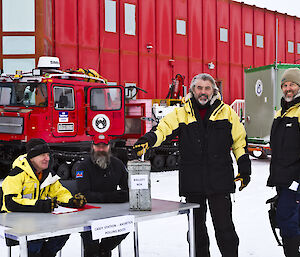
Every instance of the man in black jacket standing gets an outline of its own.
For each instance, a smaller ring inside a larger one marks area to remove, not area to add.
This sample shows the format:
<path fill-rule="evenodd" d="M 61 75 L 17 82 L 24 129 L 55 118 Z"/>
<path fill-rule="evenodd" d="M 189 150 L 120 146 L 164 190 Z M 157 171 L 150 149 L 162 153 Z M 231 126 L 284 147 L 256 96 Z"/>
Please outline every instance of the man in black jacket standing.
<path fill-rule="evenodd" d="M 109 143 L 109 137 L 102 135 L 97 136 L 99 137 L 95 137 L 91 147 L 91 151 L 90 156 L 83 161 L 79 166 L 76 172 L 76 180 L 78 189 L 86 198 L 88 203 L 119 203 L 128 202 L 129 198 L 128 191 L 128 173 L 123 163 L 118 159 L 112 156 L 111 155 L 111 151 Z M 92 235 L 90 231 L 81 234 L 84 246 L 84 257 L 111 257 L 111 251 L 125 238 L 127 234 L 108 238 L 103 238 L 100 243 L 98 240 L 92 240 Z"/>
<path fill-rule="evenodd" d="M 221 253 L 223 257 L 237 257 L 239 240 L 232 219 L 232 207 L 230 193 L 235 192 L 235 181 L 241 181 L 240 191 L 250 182 L 251 166 L 249 157 L 246 151 L 247 146 L 245 130 L 234 110 L 228 105 L 221 101 L 217 86 L 213 77 L 208 74 L 198 74 L 191 80 L 190 92 L 183 101 L 184 105 L 165 116 L 156 127 L 142 137 L 135 143 L 134 149 L 139 157 L 151 147 L 157 147 L 164 141 L 178 136 L 179 144 L 179 149 L 181 160 L 179 164 L 179 190 L 180 196 L 185 196 L 187 202 L 200 203 L 200 208 L 194 210 L 196 257 L 210 257 L 209 242 L 206 224 L 207 202 L 209 207 L 215 230 L 216 239 Z M 234 172 L 232 164 L 231 148 L 235 156 L 238 166 L 238 174 L 234 179 Z"/>
<path fill-rule="evenodd" d="M 281 87 L 283 94 L 281 101 L 281 109 L 276 113 L 271 130 L 270 142 L 270 146 L 272 150 L 272 157 L 270 167 L 270 174 L 267 185 L 273 187 L 275 185 L 279 196 L 276 214 L 276 219 L 283 241 L 283 245 L 285 256 L 290 257 L 300 256 L 300 236 L 299 221 L 300 217 L 299 213 L 300 209 L 299 200 L 300 202 L 300 190 L 299 186 L 300 178 L 300 127 L 299 123 L 300 119 L 300 68 L 289 68 L 284 73 L 281 80 Z"/>

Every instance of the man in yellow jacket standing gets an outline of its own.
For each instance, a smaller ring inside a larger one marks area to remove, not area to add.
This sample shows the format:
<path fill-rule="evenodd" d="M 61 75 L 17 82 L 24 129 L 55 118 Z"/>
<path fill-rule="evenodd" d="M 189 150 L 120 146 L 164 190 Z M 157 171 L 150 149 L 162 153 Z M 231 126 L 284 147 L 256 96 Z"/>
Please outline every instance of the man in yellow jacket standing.
<path fill-rule="evenodd" d="M 157 147 L 164 141 L 178 136 L 179 150 L 181 159 L 179 165 L 179 195 L 186 197 L 187 202 L 200 203 L 200 208 L 194 210 L 196 257 L 210 257 L 209 242 L 206 224 L 206 214 L 209 207 L 215 231 L 216 238 L 222 257 L 237 257 L 239 240 L 232 219 L 232 207 L 230 193 L 235 192 L 235 181 L 241 181 L 240 191 L 250 183 L 251 166 L 249 157 L 246 151 L 247 146 L 245 130 L 234 110 L 228 105 L 221 101 L 217 86 L 212 76 L 208 74 L 198 74 L 191 80 L 190 93 L 185 97 L 183 106 L 176 109 L 164 117 L 157 126 L 147 133 L 136 142 L 134 149 L 138 156 L 152 147 Z M 231 155 L 231 149 L 237 161 L 238 167 L 238 174 L 235 178 Z"/>
<path fill-rule="evenodd" d="M 86 201 L 84 197 L 80 194 L 73 196 L 59 181 L 59 176 L 49 169 L 50 153 L 50 149 L 47 143 L 42 139 L 31 139 L 26 145 L 27 154 L 19 156 L 14 162 L 11 170 L 9 174 L 4 180 L 2 184 L 3 194 L 3 198 L 2 211 L 9 212 L 41 212 L 45 213 L 50 212 L 59 204 L 63 204 L 70 207 L 83 207 Z M 28 253 L 29 257 L 54 257 L 58 251 L 60 251 L 70 236 L 68 235 L 67 235 L 31 241 L 28 244 Z"/>

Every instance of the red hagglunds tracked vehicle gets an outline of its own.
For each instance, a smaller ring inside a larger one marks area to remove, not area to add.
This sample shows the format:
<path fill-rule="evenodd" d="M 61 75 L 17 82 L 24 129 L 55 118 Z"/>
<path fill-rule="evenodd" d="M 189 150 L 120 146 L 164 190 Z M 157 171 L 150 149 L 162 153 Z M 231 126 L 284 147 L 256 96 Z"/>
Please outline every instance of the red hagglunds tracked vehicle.
<path fill-rule="evenodd" d="M 73 167 L 89 152 L 91 142 L 94 136 L 102 137 L 123 135 L 125 130 L 124 122 L 125 116 L 124 87 L 115 85 L 109 87 L 104 79 L 92 70 L 88 70 L 64 71 L 59 70 L 59 59 L 55 57 L 41 57 L 37 68 L 28 73 L 17 71 L 15 75 L 2 74 L 0 78 L 0 176 L 5 177 L 9 171 L 12 161 L 19 155 L 25 152 L 25 144 L 32 138 L 42 138 L 49 143 L 52 153 L 52 164 L 61 177 L 69 177 Z"/>

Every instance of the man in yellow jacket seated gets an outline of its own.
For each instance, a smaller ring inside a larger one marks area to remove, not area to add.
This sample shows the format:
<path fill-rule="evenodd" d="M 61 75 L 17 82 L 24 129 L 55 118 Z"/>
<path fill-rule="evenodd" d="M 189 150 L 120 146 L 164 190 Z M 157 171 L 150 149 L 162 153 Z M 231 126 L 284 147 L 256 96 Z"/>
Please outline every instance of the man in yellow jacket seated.
<path fill-rule="evenodd" d="M 2 184 L 3 194 L 3 198 L 2 211 L 9 212 L 39 212 L 48 213 L 52 212 L 54 208 L 61 204 L 68 207 L 79 208 L 84 206 L 86 201 L 83 195 L 78 194 L 73 197 L 71 193 L 59 182 L 60 177 L 49 169 L 50 153 L 50 149 L 47 143 L 42 139 L 31 139 L 26 145 L 27 154 L 22 155 L 17 158 L 12 165 L 12 169 L 9 174 L 4 180 Z M 31 241 L 28 244 L 28 253 L 29 257 L 55 257 L 56 253 L 64 246 L 70 235 L 65 235 L 51 238 Z"/>

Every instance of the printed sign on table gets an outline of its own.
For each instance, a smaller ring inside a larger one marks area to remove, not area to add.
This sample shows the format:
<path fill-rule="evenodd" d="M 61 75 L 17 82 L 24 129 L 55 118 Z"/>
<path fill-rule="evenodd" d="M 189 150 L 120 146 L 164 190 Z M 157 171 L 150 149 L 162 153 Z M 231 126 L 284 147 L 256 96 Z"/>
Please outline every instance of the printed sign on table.
<path fill-rule="evenodd" d="M 100 239 L 113 236 L 120 235 L 131 232 L 134 230 L 134 215 L 127 215 L 125 216 L 115 217 L 111 218 L 96 220 L 95 220 L 91 222 L 91 226 L 92 236 L 93 240 Z"/>
<path fill-rule="evenodd" d="M 131 175 L 131 181 L 130 179 L 131 185 L 131 189 L 135 189 L 137 190 L 144 189 L 148 189 L 148 175 Z"/>

